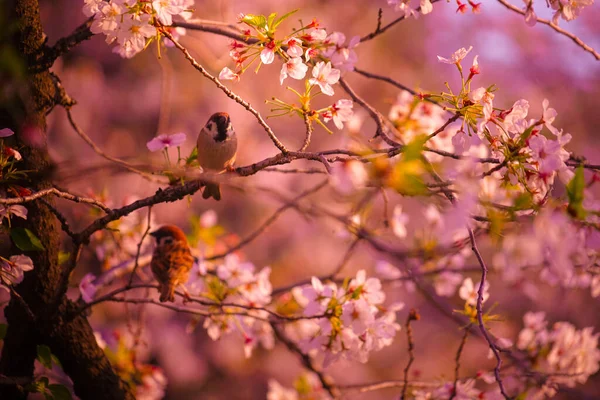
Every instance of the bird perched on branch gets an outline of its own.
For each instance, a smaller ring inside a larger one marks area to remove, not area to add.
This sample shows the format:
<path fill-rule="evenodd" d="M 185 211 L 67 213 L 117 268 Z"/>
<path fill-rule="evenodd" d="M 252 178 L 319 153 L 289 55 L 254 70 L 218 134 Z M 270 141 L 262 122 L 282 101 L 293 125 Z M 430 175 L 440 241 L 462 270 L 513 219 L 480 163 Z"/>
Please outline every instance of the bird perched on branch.
<path fill-rule="evenodd" d="M 159 282 L 160 302 L 175 301 L 174 293 L 177 286 L 185 284 L 188 279 L 188 275 L 194 263 L 194 258 L 191 253 L 188 242 L 185 235 L 181 229 L 173 225 L 166 225 L 149 234 L 156 239 L 157 244 L 151 262 L 151 269 L 155 278 Z"/>
<path fill-rule="evenodd" d="M 212 115 L 206 124 L 201 130 L 197 139 L 197 147 L 198 161 L 203 170 L 208 171 L 220 172 L 232 166 L 235 160 L 237 148 L 237 137 L 232 125 L 228 114 L 224 112 L 219 112 Z M 217 201 L 221 199 L 220 189 L 218 183 L 207 183 L 203 193 L 203 198 L 207 199 L 212 197 Z"/>

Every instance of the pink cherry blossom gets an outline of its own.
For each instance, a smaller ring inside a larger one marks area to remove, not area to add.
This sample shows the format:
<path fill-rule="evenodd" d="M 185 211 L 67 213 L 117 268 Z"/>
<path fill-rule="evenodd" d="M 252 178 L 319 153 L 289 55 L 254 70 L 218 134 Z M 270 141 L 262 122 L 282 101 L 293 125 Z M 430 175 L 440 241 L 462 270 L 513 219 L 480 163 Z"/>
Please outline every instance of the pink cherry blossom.
<path fill-rule="evenodd" d="M 288 48 L 286 52 L 292 59 L 294 58 L 301 57 L 304 53 L 304 51 L 302 47 L 302 43 L 300 39 L 292 37 L 283 41 L 283 44 L 288 46 Z"/>
<path fill-rule="evenodd" d="M 179 146 L 186 141 L 187 135 L 184 133 L 171 134 L 173 135 L 162 134 L 156 137 L 147 143 L 147 148 L 152 152 L 154 152 L 171 147 L 175 147 Z"/>
<path fill-rule="evenodd" d="M 79 286 L 79 290 L 82 298 L 84 302 L 89 303 L 95 299 L 96 293 L 98 289 L 94 283 L 96 276 L 90 273 L 89 273 L 84 276 L 80 282 Z"/>
<path fill-rule="evenodd" d="M 11 129 L 7 128 L 3 128 L 5 129 L 0 129 L 0 138 L 12 136 L 14 133 Z"/>
<path fill-rule="evenodd" d="M 339 130 L 343 129 L 343 123 L 348 121 L 352 118 L 353 114 L 352 107 L 353 109 L 353 101 L 346 99 L 340 99 L 330 107 L 327 111 L 323 113 L 324 122 L 328 122 L 333 119 L 334 123 Z"/>
<path fill-rule="evenodd" d="M 282 68 L 280 74 L 280 83 L 283 84 L 283 81 L 289 76 L 295 79 L 300 80 L 304 78 L 308 70 L 308 66 L 304 64 L 301 57 L 295 57 L 290 59 L 282 65 Z"/>
<path fill-rule="evenodd" d="M 326 63 L 321 61 L 317 63 L 312 72 L 313 77 L 308 81 L 312 85 L 318 85 L 323 93 L 331 97 L 334 93 L 333 89 L 331 86 L 339 81 L 340 77 L 340 71 L 332 68 L 330 61 Z"/>
<path fill-rule="evenodd" d="M 449 59 L 439 56 L 437 56 L 438 60 L 443 63 L 452 64 L 459 64 L 473 48 L 471 45 L 468 49 L 462 48 L 453 53 Z"/>
<path fill-rule="evenodd" d="M 240 81 L 240 75 L 227 67 L 224 67 L 221 71 L 219 75 L 219 80 L 232 80 L 236 82 Z"/>

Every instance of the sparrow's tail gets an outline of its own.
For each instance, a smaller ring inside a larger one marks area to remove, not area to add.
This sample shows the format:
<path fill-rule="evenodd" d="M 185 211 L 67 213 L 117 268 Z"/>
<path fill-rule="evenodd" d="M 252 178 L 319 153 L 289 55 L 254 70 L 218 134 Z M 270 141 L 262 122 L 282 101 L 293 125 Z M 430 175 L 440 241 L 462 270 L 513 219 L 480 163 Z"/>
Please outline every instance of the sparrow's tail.
<path fill-rule="evenodd" d="M 159 297 L 160 302 L 168 302 L 166 301 L 174 302 L 175 300 L 175 285 L 172 283 L 168 283 L 161 285 L 160 290 L 160 299 Z"/>
<path fill-rule="evenodd" d="M 215 183 L 207 183 L 204 190 L 202 197 L 205 199 L 212 197 L 217 201 L 221 200 L 221 194 L 219 185 Z"/>

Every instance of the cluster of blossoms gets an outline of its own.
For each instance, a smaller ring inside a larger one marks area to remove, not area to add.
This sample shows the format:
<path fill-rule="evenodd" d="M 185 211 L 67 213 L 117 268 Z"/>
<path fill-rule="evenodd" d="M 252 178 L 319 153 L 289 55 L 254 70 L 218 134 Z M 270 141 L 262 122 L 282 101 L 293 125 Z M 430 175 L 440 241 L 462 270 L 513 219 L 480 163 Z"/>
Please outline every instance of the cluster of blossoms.
<path fill-rule="evenodd" d="M 552 22 L 558 26 L 559 18 L 561 18 L 566 21 L 571 21 L 578 17 L 581 13 L 582 9 L 593 4 L 595 0 L 549 0 L 545 3 L 554 11 Z M 525 4 L 525 20 L 528 25 L 533 26 L 537 23 L 537 17 L 533 5 L 533 0 L 522 0 Z"/>
<path fill-rule="evenodd" d="M 243 339 L 245 357 L 250 357 L 254 349 L 260 343 L 265 349 L 271 349 L 274 345 L 273 331 L 268 321 L 269 313 L 264 309 L 271 301 L 272 286 L 269 280 L 271 269 L 266 267 L 256 273 L 253 263 L 242 262 L 236 254 L 227 255 L 221 264 L 212 265 L 202 262 L 193 270 L 187 285 L 187 289 L 190 294 L 205 300 L 211 315 L 204 320 L 203 326 L 212 340 L 218 340 L 223 334 L 238 333 Z M 195 328 L 195 323 L 191 323 L 190 329 Z"/>
<path fill-rule="evenodd" d="M 387 0 L 388 5 L 393 6 L 395 11 L 401 12 L 405 17 L 412 17 L 418 18 L 419 12 L 424 15 L 431 13 L 433 9 L 433 4 L 432 6 L 431 0 L 421 0 L 417 1 L 415 0 Z M 417 8 L 413 7 L 418 4 Z"/>
<path fill-rule="evenodd" d="M 316 375 L 307 373 L 302 375 L 295 380 L 293 388 L 288 388 L 283 386 L 273 379 L 269 379 L 268 386 L 267 400 L 330 400 L 331 398 L 328 392 L 324 390 L 321 383 Z"/>
<path fill-rule="evenodd" d="M 112 0 L 108 2 L 103 0 L 84 0 L 83 13 L 89 17 L 95 17 L 90 29 L 95 34 L 105 34 L 108 45 L 116 41 L 117 45 L 113 51 L 125 58 L 130 58 L 142 51 L 153 41 L 159 41 L 161 37 L 159 29 L 168 29 L 161 27 L 172 25 L 173 21 L 184 21 L 190 19 L 192 15 L 191 9 L 194 4 L 194 0 L 155 0 L 151 1 L 133 0 Z M 171 29 L 173 36 L 178 36 L 184 34 L 185 30 L 181 28 Z"/>
<path fill-rule="evenodd" d="M 556 322 L 551 330 L 547 328 L 547 323 L 544 312 L 527 312 L 524 317 L 524 328 L 519 334 L 516 347 L 527 354 L 535 370 L 548 375 L 548 379 L 542 388 L 533 388 L 526 391 L 531 398 L 552 397 L 556 392 L 559 385 L 570 387 L 585 383 L 589 377 L 597 372 L 600 368 L 600 351 L 598 347 L 598 333 L 594 334 L 591 326 L 578 331 L 573 325 L 567 322 Z"/>
<path fill-rule="evenodd" d="M 552 285 L 560 285 L 567 288 L 590 288 L 592 296 L 596 297 L 600 295 L 600 279 L 597 268 L 598 251 L 600 244 L 598 240 L 598 231 L 590 227 L 585 227 L 571 218 L 562 210 L 545 207 L 533 220 L 533 222 L 504 235 L 500 249 L 493 259 L 493 263 L 500 273 L 505 281 L 522 284 L 528 272 L 533 272 L 535 276 Z M 526 291 L 530 296 L 535 297 L 537 292 L 531 291 Z"/>
<path fill-rule="evenodd" d="M 302 94 L 290 88 L 299 98 L 302 104 L 301 108 L 276 100 L 272 102 L 278 107 L 272 111 L 281 111 L 281 115 L 295 112 L 301 116 L 305 114 L 329 131 L 321 121 L 320 117 L 326 123 L 332 120 L 338 129 L 342 129 L 344 122 L 349 121 L 352 116 L 352 100 L 340 100 L 324 109 L 310 110 L 310 101 L 317 93 L 312 92 L 314 88 L 318 88 L 320 93 L 330 96 L 334 95 L 333 85 L 337 84 L 343 71 L 352 71 L 358 59 L 354 49 L 360 42 L 360 38 L 355 36 L 346 43 L 346 36 L 340 32 L 327 33 L 325 29 L 320 28 L 316 20 L 281 38 L 276 38 L 277 28 L 292 12 L 278 18 L 275 13 L 267 17 L 260 15 L 240 15 L 240 22 L 249 27 L 244 32 L 249 44 L 232 41 L 230 55 L 235 63 L 235 71 L 225 66 L 219 74 L 219 79 L 239 81 L 241 76 L 255 61 L 260 60 L 259 66 L 272 64 L 278 55 L 282 62 L 279 78 L 281 85 L 288 77 L 298 80 L 306 79 L 309 68 L 313 68 L 305 84 L 305 90 Z"/>
<path fill-rule="evenodd" d="M 153 365 L 143 361 L 150 355 L 140 351 L 139 338 L 137 338 L 128 330 L 122 331 L 117 329 L 105 337 L 101 333 L 95 332 L 96 340 L 100 348 L 103 349 L 107 357 L 116 370 L 120 377 L 134 388 L 135 398 L 139 400 L 159 400 L 164 398 L 166 392 L 167 380 L 162 368 Z"/>
<path fill-rule="evenodd" d="M 325 284 L 315 277 L 312 278 L 311 285 L 293 290 L 293 297 L 303 310 L 303 315 L 311 318 L 286 326 L 286 331 L 299 345 L 305 353 L 324 354 L 324 367 L 340 359 L 358 360 L 363 363 L 367 361 L 370 352 L 379 350 L 390 345 L 400 326 L 396 321 L 396 312 L 403 308 L 403 304 L 396 303 L 384 308 L 385 295 L 382 290 L 380 279 L 367 277 L 365 271 L 361 270 L 357 273 L 356 277 L 340 287 L 331 282 Z"/>

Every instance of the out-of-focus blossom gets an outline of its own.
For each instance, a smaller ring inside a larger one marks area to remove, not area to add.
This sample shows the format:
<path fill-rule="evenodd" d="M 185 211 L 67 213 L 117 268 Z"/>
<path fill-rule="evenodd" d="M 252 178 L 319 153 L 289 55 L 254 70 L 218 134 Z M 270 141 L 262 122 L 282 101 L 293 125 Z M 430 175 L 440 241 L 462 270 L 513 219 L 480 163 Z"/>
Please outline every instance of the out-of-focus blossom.
<path fill-rule="evenodd" d="M 463 283 L 459 290 L 459 297 L 464 300 L 465 300 L 468 305 L 472 306 L 476 306 L 478 297 L 478 292 L 480 285 L 480 281 L 475 287 L 471 278 L 466 278 Z M 489 295 L 489 283 L 486 281 L 484 286 L 482 299 L 484 303 L 488 299 Z"/>
<path fill-rule="evenodd" d="M 93 283 L 97 277 L 93 274 L 89 273 L 84 276 L 80 282 L 79 286 L 79 290 L 82 298 L 86 303 L 90 303 L 94 300 L 96 293 L 98 289 Z"/>
<path fill-rule="evenodd" d="M 0 138 L 8 137 L 13 135 L 14 133 L 11 129 L 7 128 L 3 128 L 5 129 L 0 129 Z"/>
<path fill-rule="evenodd" d="M 218 220 L 218 216 L 215 210 L 208 210 L 201 214 L 200 219 L 200 223 L 201 227 L 206 228 L 210 228 L 216 225 Z"/>
<path fill-rule="evenodd" d="M 137 400 L 159 400 L 164 398 L 167 384 L 167 379 L 162 370 L 158 367 L 152 366 L 152 372 L 143 376 L 142 379 L 142 383 L 135 388 L 135 396 Z"/>
<path fill-rule="evenodd" d="M 275 380 L 271 378 L 268 382 L 268 387 L 267 400 L 298 400 L 298 393 L 293 389 L 289 389 L 284 387 Z"/>
<path fill-rule="evenodd" d="M 171 147 L 175 147 L 179 146 L 184 143 L 187 137 L 185 133 L 171 134 L 173 135 L 162 134 L 156 137 L 147 143 L 147 148 L 152 152 L 159 151 Z"/>
<path fill-rule="evenodd" d="M 345 162 L 335 163 L 331 169 L 331 182 L 333 187 L 340 193 L 344 195 L 350 194 L 357 190 L 364 188 L 368 180 L 368 173 L 363 163 L 356 160 L 350 160 Z"/>
<path fill-rule="evenodd" d="M 402 208 L 399 204 L 394 207 L 392 218 L 390 222 L 394 233 L 398 238 L 405 238 L 407 235 L 406 225 L 409 219 L 408 215 L 402 212 Z"/>
<path fill-rule="evenodd" d="M 326 39 L 326 43 L 332 44 L 329 48 L 324 51 L 324 56 L 329 57 L 333 66 L 341 70 L 348 71 L 352 71 L 358 59 L 356 53 L 353 49 L 357 47 L 360 43 L 360 36 L 355 36 L 349 41 L 348 45 L 344 45 L 346 38 L 344 34 L 340 32 L 334 32 Z"/>

